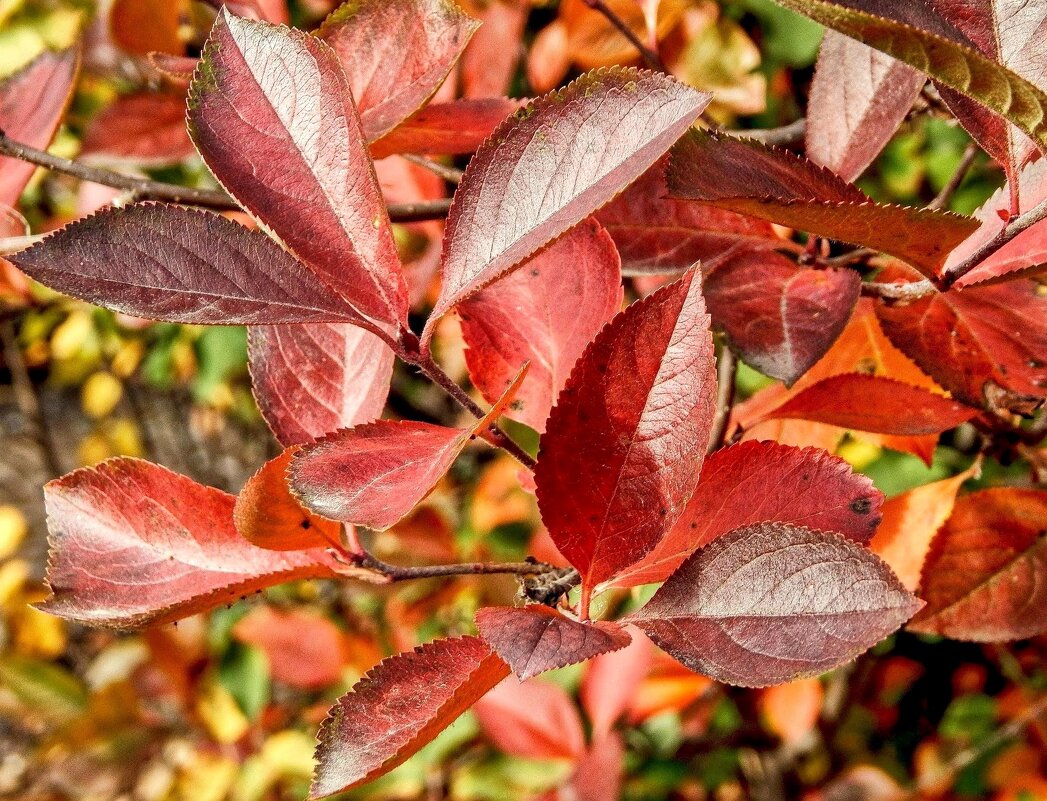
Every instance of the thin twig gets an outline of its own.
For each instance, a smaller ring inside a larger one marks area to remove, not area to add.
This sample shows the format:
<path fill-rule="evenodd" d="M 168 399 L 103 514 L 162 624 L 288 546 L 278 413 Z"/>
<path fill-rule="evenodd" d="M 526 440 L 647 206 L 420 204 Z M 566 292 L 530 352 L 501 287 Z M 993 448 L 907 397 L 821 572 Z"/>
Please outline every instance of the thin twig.
<path fill-rule="evenodd" d="M 0 129 L 0 155 L 19 159 L 51 170 L 87 181 L 128 191 L 132 200 L 156 200 L 180 203 L 222 210 L 239 208 L 238 204 L 222 190 L 203 189 L 181 186 L 128 175 L 59 157 L 11 139 Z M 388 204 L 389 218 L 394 222 L 414 222 L 446 217 L 450 204 L 449 198 L 418 203 Z"/>
<path fill-rule="evenodd" d="M 413 566 L 400 566 L 390 564 L 378 559 L 367 552 L 359 561 L 359 566 L 382 574 L 394 582 L 429 578 L 472 575 L 485 575 L 506 574 L 525 575 L 547 573 L 562 570 L 553 566 L 536 562 L 510 562 L 504 563 L 472 562 L 452 564 Z"/>
<path fill-rule="evenodd" d="M 848 266 L 852 264 L 861 262 L 870 257 L 878 255 L 879 251 L 871 248 L 863 247 L 859 247 L 837 256 L 821 259 L 818 261 L 825 266 L 834 267 Z"/>
<path fill-rule="evenodd" d="M 37 391 L 24 361 L 16 336 L 13 322 L 8 320 L 0 324 L 0 335 L 4 360 L 11 375 L 11 380 L 17 406 L 33 430 L 34 436 L 44 456 L 47 468 L 51 477 L 56 478 L 65 473 L 44 420 Z"/>
<path fill-rule="evenodd" d="M 737 366 L 737 360 L 732 350 L 724 343 L 721 352 L 717 367 L 718 390 L 717 395 L 717 407 L 707 452 L 712 453 L 723 445 L 735 393 Z"/>
<path fill-rule="evenodd" d="M 456 168 L 419 154 L 406 153 L 401 156 L 406 160 L 427 170 L 446 181 L 455 185 L 459 184 L 464 174 L 462 170 Z"/>
<path fill-rule="evenodd" d="M 924 279 L 909 283 L 886 283 L 866 282 L 861 284 L 861 292 L 862 296 L 875 297 L 895 301 L 911 302 L 929 295 L 937 294 L 938 290 L 930 280 Z"/>
<path fill-rule="evenodd" d="M 603 15 L 639 52 L 645 63 L 650 69 L 667 73 L 668 69 L 656 50 L 648 46 L 615 11 L 608 6 L 604 0 L 583 0 L 587 6 Z"/>
<path fill-rule="evenodd" d="M 975 142 L 970 142 L 965 150 L 956 170 L 935 198 L 928 204 L 927 208 L 936 210 L 945 209 L 955 193 L 963 181 L 977 155 L 979 149 Z"/>
<path fill-rule="evenodd" d="M 806 119 L 802 118 L 792 123 L 779 127 L 767 129 L 741 129 L 720 131 L 723 133 L 735 137 L 752 139 L 766 145 L 781 146 L 793 144 L 803 140 L 806 130 Z"/>

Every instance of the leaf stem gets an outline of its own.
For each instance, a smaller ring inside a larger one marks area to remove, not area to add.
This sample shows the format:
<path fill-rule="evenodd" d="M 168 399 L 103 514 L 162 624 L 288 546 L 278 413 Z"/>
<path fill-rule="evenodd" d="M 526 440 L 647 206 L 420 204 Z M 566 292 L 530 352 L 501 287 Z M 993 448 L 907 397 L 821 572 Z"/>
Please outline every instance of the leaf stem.
<path fill-rule="evenodd" d="M 717 380 L 718 384 L 717 405 L 707 453 L 711 453 L 723 446 L 735 394 L 737 367 L 737 357 L 726 343 L 722 346 L 717 366 Z"/>
<path fill-rule="evenodd" d="M 86 181 L 128 191 L 133 200 L 160 200 L 222 210 L 239 208 L 238 204 L 227 194 L 220 190 L 193 188 L 136 177 L 66 159 L 13 140 L 0 129 L 0 155 L 14 158 Z M 446 217 L 450 204 L 449 198 L 418 203 L 388 204 L 389 218 L 394 222 L 414 222 Z"/>
<path fill-rule="evenodd" d="M 451 184 L 458 186 L 465 172 L 452 166 L 446 165 L 440 162 L 422 155 L 407 153 L 403 153 L 402 158 L 431 172 Z"/>
<path fill-rule="evenodd" d="M 380 560 L 368 553 L 363 556 L 359 563 L 361 567 L 373 570 L 385 576 L 394 582 L 401 581 L 452 576 L 510 574 L 525 575 L 547 573 L 561 570 L 550 565 L 536 562 L 512 562 L 502 563 L 476 562 L 415 566 L 403 566 L 393 565 Z"/>
<path fill-rule="evenodd" d="M 928 204 L 927 208 L 935 210 L 945 209 L 967 174 L 974 161 L 979 149 L 975 143 L 971 142 L 967 146 L 957 167 L 950 179 L 932 201 Z"/>
<path fill-rule="evenodd" d="M 669 72 L 664 62 L 655 49 L 647 45 L 617 13 L 606 4 L 605 0 L 582 0 L 588 7 L 602 14 L 614 28 L 618 30 L 639 52 L 645 63 L 650 69 L 665 73 Z"/>

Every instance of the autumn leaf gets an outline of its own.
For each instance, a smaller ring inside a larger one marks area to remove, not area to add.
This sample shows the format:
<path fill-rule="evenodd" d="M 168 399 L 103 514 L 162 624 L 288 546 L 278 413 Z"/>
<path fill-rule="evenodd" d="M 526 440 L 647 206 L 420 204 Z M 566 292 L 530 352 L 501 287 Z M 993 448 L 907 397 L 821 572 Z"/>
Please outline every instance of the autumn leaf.
<path fill-rule="evenodd" d="M 169 621 L 208 610 L 264 588 L 299 578 L 336 577 L 341 567 L 324 550 L 314 549 L 282 553 L 256 547 L 239 536 L 233 525 L 234 497 L 147 462 L 119 457 L 94 467 L 80 469 L 49 483 L 44 490 L 52 545 L 47 579 L 53 595 L 40 606 L 47 612 L 86 623 L 130 627 Z"/>
<path fill-rule="evenodd" d="M 340 680 L 347 658 L 348 641 L 343 632 L 334 622 L 318 614 L 302 610 L 280 610 L 265 605 L 254 608 L 233 626 L 232 634 L 238 641 L 259 647 L 266 656 L 273 679 L 292 687 L 308 690 L 326 687 Z"/>
<path fill-rule="evenodd" d="M 458 59 L 479 23 L 464 13 L 450 0 L 364 0 L 341 5 L 327 17 L 316 34 L 337 53 L 348 79 L 364 135 L 368 141 L 379 139 L 422 106 L 438 88 Z"/>
<path fill-rule="evenodd" d="M 488 401 L 495 402 L 526 361 L 532 365 L 515 401 L 507 408 L 507 415 L 542 432 L 555 399 L 566 383 L 570 370 L 588 343 L 621 308 L 623 294 L 618 256 L 613 242 L 599 224 L 589 218 L 545 250 L 526 262 L 520 269 L 473 295 L 459 306 L 470 378 Z"/>
<path fill-rule="evenodd" d="M 356 310 L 355 322 L 393 340 L 406 323 L 407 293 L 396 247 L 346 77 L 334 52 L 321 41 L 302 32 L 235 17 L 223 9 L 215 23 L 190 89 L 189 132 L 214 176 L 255 217 Z"/>
<path fill-rule="evenodd" d="M 180 162 L 195 153 L 185 125 L 186 101 L 184 93 L 145 91 L 119 97 L 92 120 L 85 134 L 80 155 L 144 165 L 162 165 Z"/>
<path fill-rule="evenodd" d="M 535 101 L 502 124 L 472 159 L 456 193 L 447 222 L 444 245 L 441 293 L 422 338 L 427 343 L 439 318 L 454 306 L 508 271 L 613 198 L 666 151 L 708 104 L 710 96 L 691 89 L 662 74 L 615 68 L 586 73 L 564 89 Z"/>
<path fill-rule="evenodd" d="M 31 277 L 56 290 L 131 316 L 195 324 L 268 324 L 347 321 L 355 318 L 354 309 L 300 263 L 259 230 L 250 230 L 217 214 L 167 204 L 139 203 L 121 209 L 109 208 L 67 226 L 32 247 L 8 258 Z"/>
<path fill-rule="evenodd" d="M 976 221 L 946 212 L 876 204 L 853 185 L 830 172 L 788 151 L 765 146 L 754 141 L 692 131 L 672 149 L 667 176 L 671 196 L 696 201 L 797 228 L 832 239 L 870 247 L 905 260 L 928 276 L 936 276 L 950 251 L 974 231 Z"/>
<path fill-rule="evenodd" d="M 715 412 L 715 375 L 713 349 L 698 278 L 693 271 L 680 280 L 634 304 L 613 319 L 581 356 L 554 408 L 541 441 L 535 478 L 542 519 L 558 549 L 582 573 L 584 618 L 591 589 L 643 557 L 679 518 L 697 483 Z"/>
<path fill-rule="evenodd" d="M 598 741 L 610 733 L 614 725 L 627 711 L 637 689 L 649 672 L 653 662 L 654 647 L 645 634 L 634 626 L 625 626 L 632 641 L 622 649 L 601 654 L 589 661 L 579 691 L 579 698 L 592 726 L 594 740 Z"/>
<path fill-rule="evenodd" d="M 646 605 L 626 619 L 643 629 L 660 646 L 686 666 L 721 682 L 745 686 L 765 686 L 817 675 L 853 659 L 906 622 L 920 606 L 879 558 L 840 536 L 786 524 L 768 523 L 742 527 L 698 550 L 667 581 Z"/>
<path fill-rule="evenodd" d="M 481 636 L 512 669 L 521 681 L 525 680 L 544 672 L 587 660 L 599 654 L 620 649 L 629 644 L 630 638 L 626 631 L 613 622 L 590 622 L 573 620 L 546 606 L 530 605 L 523 607 L 490 607 L 479 610 L 476 615 L 476 624 Z"/>
<path fill-rule="evenodd" d="M 614 586 L 627 586 L 664 581 L 698 548 L 739 527 L 766 522 L 785 523 L 839 534 L 861 545 L 868 542 L 879 525 L 883 496 L 866 476 L 854 472 L 845 461 L 816 448 L 796 448 L 769 442 L 751 441 L 720 449 L 706 459 L 696 489 L 680 519 L 648 555 L 619 574 L 613 581 Z"/>
<path fill-rule="evenodd" d="M 428 104 L 383 137 L 370 144 L 370 151 L 376 160 L 395 154 L 461 155 L 475 153 L 504 120 L 523 106 L 526 101 L 503 98 L 480 98 Z"/>
<path fill-rule="evenodd" d="M 512 676 L 499 684 L 477 703 L 474 711 L 485 735 L 500 750 L 513 756 L 529 759 L 577 758 L 584 752 L 585 742 L 580 717 L 572 700 L 561 687 L 537 678 L 522 683 Z"/>
<path fill-rule="evenodd" d="M 415 753 L 509 674 L 509 667 L 482 641 L 474 636 L 435 641 L 381 662 L 332 707 L 320 730 L 316 755 L 317 765 L 310 798 L 322 798 L 368 782 L 390 771 Z"/>
<path fill-rule="evenodd" d="M 980 642 L 1003 642 L 1035 636 L 1047 627 L 1047 491 L 1000 487 L 972 493 L 957 500 L 950 518 L 934 539 L 924 564 L 920 589 L 928 604 L 910 623 L 909 630 Z"/>
<path fill-rule="evenodd" d="M 305 325 L 252 327 L 248 334 L 249 358 L 253 392 L 260 411 L 276 437 L 285 446 L 307 442 L 336 430 L 374 420 L 381 416 L 387 398 L 395 360 L 393 352 L 380 338 L 366 329 L 347 323 L 319 323 Z"/>

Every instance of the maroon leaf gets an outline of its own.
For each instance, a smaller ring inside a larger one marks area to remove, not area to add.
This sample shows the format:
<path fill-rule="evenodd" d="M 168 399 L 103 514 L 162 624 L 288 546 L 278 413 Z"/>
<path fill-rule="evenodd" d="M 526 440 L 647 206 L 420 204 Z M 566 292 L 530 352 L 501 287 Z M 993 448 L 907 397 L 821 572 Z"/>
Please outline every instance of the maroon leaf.
<path fill-rule="evenodd" d="M 599 654 L 617 650 L 628 645 L 631 639 L 628 633 L 617 624 L 609 621 L 593 623 L 573 620 L 546 606 L 531 605 L 520 608 L 494 607 L 480 609 L 476 615 L 476 624 L 481 636 L 510 667 L 522 681 L 544 672 L 584 661 Z"/>
<path fill-rule="evenodd" d="M 704 294 L 714 324 L 723 329 L 732 347 L 747 362 L 765 374 L 780 379 L 790 386 L 824 355 L 846 326 L 859 296 L 861 281 L 857 273 L 849 269 L 798 269 L 792 261 L 776 253 L 745 250 L 726 257 L 711 268 L 704 278 Z"/>
<path fill-rule="evenodd" d="M 981 642 L 999 642 L 1036 636 L 1047 629 L 1047 490 L 994 488 L 963 496 L 956 501 L 952 515 L 935 538 L 923 568 L 921 592 L 928 604 L 909 625 L 910 630 Z"/>
<path fill-rule="evenodd" d="M 60 124 L 70 100 L 79 65 L 79 48 L 72 48 L 59 52 L 46 51 L 18 72 L 0 83 L 0 129 L 12 139 L 37 148 L 46 149 Z M 33 164 L 15 159 L 0 156 L 0 204 L 14 206 L 36 168 Z"/>
<path fill-rule="evenodd" d="M 477 702 L 474 712 L 484 733 L 494 746 L 507 755 L 528 759 L 575 759 L 585 751 L 585 740 L 580 717 L 574 703 L 566 691 L 556 684 L 539 679 L 521 682 L 510 676 Z"/>
<path fill-rule="evenodd" d="M 358 311 L 358 323 L 388 337 L 406 325 L 407 293 L 386 210 L 352 101 L 348 82 L 333 51 L 316 38 L 302 32 L 234 17 L 224 10 L 215 23 L 190 90 L 189 130 L 207 165 L 227 190 Z"/>
<path fill-rule="evenodd" d="M 684 271 L 697 262 L 711 260 L 740 246 L 748 250 L 771 250 L 783 244 L 770 223 L 724 210 L 668 197 L 664 174 L 669 159 L 663 157 L 620 195 L 597 213 L 596 217 L 612 236 L 621 256 L 623 270 L 635 274 L 663 274 Z"/>
<path fill-rule="evenodd" d="M 423 336 L 427 342 L 440 315 L 515 266 L 599 208 L 648 168 L 686 129 L 709 103 L 710 96 L 688 88 L 663 74 L 616 68 L 587 73 L 564 89 L 535 101 L 500 126 L 472 160 L 455 196 L 445 231 L 442 292 Z"/>
<path fill-rule="evenodd" d="M 334 432 L 301 448 L 292 461 L 288 476 L 292 490 L 308 509 L 326 518 L 383 530 L 395 524 L 429 494 L 469 441 L 477 436 L 487 436 L 488 427 L 499 418 L 514 398 L 527 372 L 525 365 L 508 387 L 499 402 L 471 429 L 451 428 L 422 422 L 381 420 Z"/>
<path fill-rule="evenodd" d="M 47 579 L 53 595 L 41 605 L 47 612 L 87 623 L 126 627 L 165 622 L 208 610 L 263 588 L 298 578 L 333 577 L 341 572 L 340 566 L 322 549 L 280 552 L 258 548 L 239 536 L 233 526 L 234 497 L 148 462 L 118 457 L 94 467 L 77 470 L 46 485 L 45 493 L 51 548 Z"/>
<path fill-rule="evenodd" d="M 181 161 L 196 152 L 186 130 L 186 97 L 182 94 L 143 91 L 120 97 L 93 119 L 84 138 L 81 155 L 123 159 L 137 163 L 162 165 Z"/>
<path fill-rule="evenodd" d="M 465 353 L 472 381 L 490 403 L 497 400 L 525 362 L 532 364 L 515 402 L 507 410 L 507 415 L 543 433 L 552 404 L 567 380 L 569 372 L 587 344 L 621 308 L 623 294 L 618 256 L 613 242 L 599 224 L 590 218 L 523 265 L 520 269 L 475 294 L 459 306 L 463 336 L 468 347 Z"/>
<path fill-rule="evenodd" d="M 646 605 L 627 619 L 646 631 L 656 643 L 688 667 L 722 682 L 746 686 L 765 686 L 820 674 L 849 661 L 903 625 L 917 610 L 921 603 L 903 587 L 884 562 L 862 547 L 839 536 L 787 524 L 767 523 L 740 528 L 699 549 L 676 571 Z"/>
<path fill-rule="evenodd" d="M 876 204 L 852 185 L 830 172 L 792 153 L 745 140 L 692 131 L 672 150 L 667 178 L 672 196 L 697 201 L 809 231 L 817 235 L 874 248 L 905 260 L 930 277 L 936 275 L 949 252 L 973 231 L 976 221 L 946 212 Z"/>
<path fill-rule="evenodd" d="M 683 514 L 672 529 L 644 559 L 619 574 L 613 583 L 618 587 L 665 581 L 694 550 L 739 527 L 764 522 L 786 523 L 811 529 L 837 533 L 861 545 L 868 542 L 879 525 L 883 496 L 866 476 L 854 472 L 846 462 L 819 449 L 791 447 L 764 441 L 749 441 L 717 451 L 706 460 L 696 489 Z"/>
<path fill-rule="evenodd" d="M 56 290 L 132 316 L 195 324 L 274 324 L 352 320 L 354 310 L 299 262 L 261 232 L 248 229 L 217 214 L 167 204 L 143 203 L 119 209 L 110 208 L 71 224 L 9 259 L 30 276 Z"/>
<path fill-rule="evenodd" d="M 285 446 L 309 441 L 329 432 L 377 419 L 381 414 L 387 398 L 395 356 L 382 340 L 367 330 L 350 324 L 310 324 L 291 326 L 252 327 L 249 332 L 249 360 L 254 394 L 260 410 L 278 440 Z"/>
<path fill-rule="evenodd" d="M 399 153 L 442 155 L 456 155 L 474 153 L 506 117 L 518 110 L 526 101 L 503 98 L 484 98 L 443 103 L 430 103 L 388 134 L 371 144 L 370 151 L 376 159 Z"/>
<path fill-rule="evenodd" d="M 343 4 L 327 18 L 317 33 L 338 55 L 349 81 L 366 140 L 373 141 L 390 131 L 424 104 L 438 89 L 480 23 L 463 13 L 452 0 L 362 0 Z"/>
<path fill-rule="evenodd" d="M 385 660 L 375 667 L 332 707 L 320 730 L 316 753 L 317 767 L 309 797 L 320 798 L 366 783 L 399 765 L 430 741 L 488 691 L 509 674 L 509 669 L 482 640 L 474 636 L 435 641 Z"/>
<path fill-rule="evenodd" d="M 912 67 L 847 36 L 828 29 L 822 41 L 808 102 L 806 137 L 806 153 L 811 160 L 828 168 L 846 180 L 853 181 L 868 167 L 895 133 L 914 103 L 926 81 L 926 76 Z"/>
<path fill-rule="evenodd" d="M 995 286 L 981 286 L 924 297 L 906 305 L 877 304 L 876 311 L 885 332 L 894 344 L 958 399 L 976 406 L 1002 404 L 1017 410 L 1033 409 L 1047 394 L 1047 298 L 1033 281 L 1019 280 Z"/>
<path fill-rule="evenodd" d="M 951 429 L 975 416 L 978 411 L 925 389 L 887 378 L 859 373 L 851 373 L 829 377 L 806 388 L 764 415 L 762 420 L 790 418 L 808 420 L 860 431 L 907 436 L 934 434 Z"/>
<path fill-rule="evenodd" d="M 710 435 L 715 406 L 714 354 L 699 281 L 694 272 L 621 312 L 587 348 L 576 365 L 550 417 L 542 439 L 535 478 L 542 519 L 559 551 L 583 574 L 583 614 L 593 587 L 642 558 L 675 523 L 695 488 Z"/>

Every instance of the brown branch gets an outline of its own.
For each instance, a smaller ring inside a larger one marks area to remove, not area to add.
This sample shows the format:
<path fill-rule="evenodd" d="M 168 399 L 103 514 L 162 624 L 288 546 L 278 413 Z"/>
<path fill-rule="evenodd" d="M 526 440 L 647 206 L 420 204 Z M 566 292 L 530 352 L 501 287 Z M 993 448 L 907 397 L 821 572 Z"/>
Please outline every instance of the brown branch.
<path fill-rule="evenodd" d="M 14 158 L 83 180 L 128 191 L 133 200 L 155 200 L 179 203 L 223 210 L 241 208 L 230 196 L 221 190 L 192 188 L 128 175 L 63 158 L 13 140 L 0 129 L 0 155 Z M 445 217 L 450 206 L 449 198 L 419 203 L 388 204 L 389 218 L 394 222 L 415 222 Z"/>
<path fill-rule="evenodd" d="M 642 41 L 636 33 L 617 13 L 606 4 L 605 0 L 582 0 L 588 7 L 602 14 L 608 21 L 615 28 L 638 50 L 646 65 L 651 69 L 665 73 L 670 72 L 658 53 Z"/>
<path fill-rule="evenodd" d="M 389 564 L 366 552 L 358 561 L 360 567 L 378 572 L 393 582 L 431 578 L 471 575 L 489 575 L 504 574 L 525 575 L 562 572 L 563 569 L 542 563 L 529 561 L 500 563 L 480 562 L 415 566 L 401 566 Z"/>
<path fill-rule="evenodd" d="M 455 185 L 459 184 L 464 174 L 462 170 L 444 164 L 440 162 L 422 155 L 407 153 L 403 153 L 402 158 L 427 170 L 446 181 Z"/>
<path fill-rule="evenodd" d="M 718 383 L 717 406 L 707 453 L 712 453 L 723 445 L 726 432 L 734 399 L 737 369 L 737 360 L 732 350 L 725 343 L 721 349 L 717 367 L 717 379 Z"/>
<path fill-rule="evenodd" d="M 950 179 L 933 200 L 928 204 L 927 208 L 937 210 L 945 209 L 964 179 L 979 151 L 978 146 L 972 142 L 967 147 L 956 169 Z"/>
<path fill-rule="evenodd" d="M 862 296 L 874 297 L 894 301 L 911 302 L 928 295 L 936 294 L 938 290 L 930 280 L 925 279 L 909 283 L 886 283 L 866 282 L 861 284 L 861 292 Z"/>
<path fill-rule="evenodd" d="M 803 140 L 806 130 L 806 119 L 802 118 L 789 124 L 779 127 L 767 129 L 747 129 L 725 130 L 720 132 L 734 137 L 747 138 L 771 146 L 782 146 L 794 144 Z"/>

